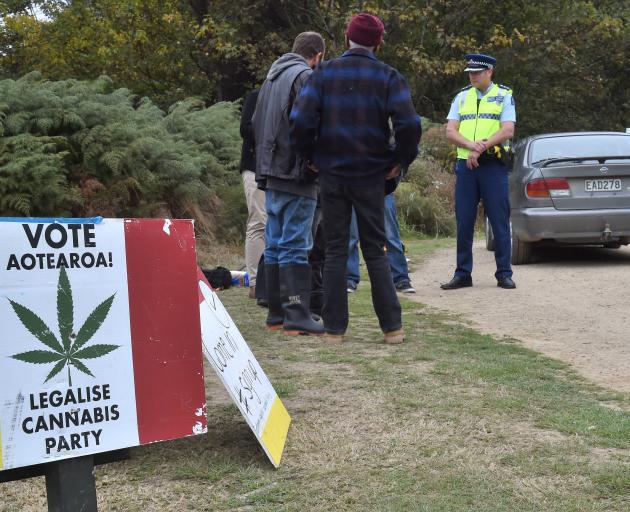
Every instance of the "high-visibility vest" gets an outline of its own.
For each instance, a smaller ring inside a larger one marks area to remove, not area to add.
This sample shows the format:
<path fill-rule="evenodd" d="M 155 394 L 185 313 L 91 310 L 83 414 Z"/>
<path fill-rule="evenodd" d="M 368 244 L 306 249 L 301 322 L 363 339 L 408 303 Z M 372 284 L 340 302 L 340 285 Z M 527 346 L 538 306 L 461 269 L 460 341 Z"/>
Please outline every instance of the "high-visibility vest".
<path fill-rule="evenodd" d="M 487 139 L 500 129 L 500 117 L 506 95 L 512 93 L 510 87 L 494 84 L 478 103 L 477 90 L 471 86 L 465 88 L 459 100 L 459 112 L 460 118 L 459 133 L 469 140 L 476 141 Z M 467 159 L 471 150 L 458 147 L 456 156 L 460 159 Z M 509 142 L 504 143 L 504 150 L 509 150 Z"/>

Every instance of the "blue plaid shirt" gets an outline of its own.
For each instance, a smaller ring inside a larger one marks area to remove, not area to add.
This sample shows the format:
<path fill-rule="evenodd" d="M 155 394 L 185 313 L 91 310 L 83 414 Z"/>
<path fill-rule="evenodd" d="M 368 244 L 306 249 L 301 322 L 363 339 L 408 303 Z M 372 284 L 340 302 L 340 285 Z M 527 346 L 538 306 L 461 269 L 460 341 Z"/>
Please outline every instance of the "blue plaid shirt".
<path fill-rule="evenodd" d="M 363 182 L 371 176 L 377 178 L 397 164 L 407 167 L 417 155 L 421 131 L 420 117 L 416 114 L 406 82 L 399 72 L 377 59 L 372 52 L 358 47 L 347 51 L 339 58 L 322 63 L 314 72 L 302 89 L 292 108 L 290 116 L 291 130 L 291 142 L 297 153 L 312 163 L 325 175 L 355 182 L 359 180 Z"/>

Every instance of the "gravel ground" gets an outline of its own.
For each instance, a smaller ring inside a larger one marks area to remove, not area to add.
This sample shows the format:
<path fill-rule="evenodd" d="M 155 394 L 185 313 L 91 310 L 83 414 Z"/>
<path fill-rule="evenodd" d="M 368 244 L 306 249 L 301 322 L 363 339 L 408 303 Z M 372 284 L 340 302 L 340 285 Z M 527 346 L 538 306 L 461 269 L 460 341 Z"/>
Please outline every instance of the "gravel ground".
<path fill-rule="evenodd" d="M 504 290 L 496 287 L 494 253 L 486 251 L 482 241 L 477 241 L 474 248 L 473 287 L 445 292 L 438 287 L 440 283 L 450 280 L 455 267 L 455 248 L 439 250 L 416 269 L 411 278 L 417 293 L 409 297 L 431 307 L 461 315 L 480 331 L 495 335 L 509 336 L 520 340 L 524 345 L 570 364 L 584 376 L 605 387 L 630 393 L 630 248 L 606 249 L 591 247 L 567 247 L 538 249 L 531 264 L 514 267 L 515 290 Z"/>

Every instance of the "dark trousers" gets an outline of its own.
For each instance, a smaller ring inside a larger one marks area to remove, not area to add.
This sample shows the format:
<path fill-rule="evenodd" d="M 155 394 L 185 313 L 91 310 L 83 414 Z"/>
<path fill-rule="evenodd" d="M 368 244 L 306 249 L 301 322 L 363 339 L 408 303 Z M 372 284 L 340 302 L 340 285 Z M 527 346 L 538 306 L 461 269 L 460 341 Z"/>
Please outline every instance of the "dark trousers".
<path fill-rule="evenodd" d="M 323 273 L 325 258 L 325 234 L 322 219 L 321 208 L 317 207 L 315 211 L 312 230 L 314 243 L 312 249 L 309 254 L 309 263 L 311 266 L 311 284 L 310 307 L 311 312 L 320 315 L 322 311 L 324 294 L 323 289 Z"/>
<path fill-rule="evenodd" d="M 391 276 L 389 262 L 384 250 L 386 243 L 384 223 L 384 181 L 371 186 L 350 186 L 338 184 L 325 178 L 320 181 L 323 221 L 326 237 L 326 249 L 324 271 L 324 304 L 322 315 L 326 332 L 334 334 L 344 334 L 348 324 L 348 305 L 346 277 L 351 217 L 353 206 L 356 213 L 360 243 L 371 283 L 372 301 L 381 329 L 385 332 L 393 331 L 401 328 L 401 310 Z"/>
<path fill-rule="evenodd" d="M 471 170 L 466 167 L 466 160 L 457 160 L 455 171 L 456 175 L 455 200 L 457 227 L 457 266 L 455 275 L 466 277 L 471 275 L 473 264 L 473 258 L 472 249 L 475 223 L 479 201 L 482 200 L 493 231 L 495 247 L 495 257 L 497 268 L 495 275 L 497 279 L 512 276 L 511 256 L 510 210 L 507 167 L 498 160 L 492 159 Z"/>

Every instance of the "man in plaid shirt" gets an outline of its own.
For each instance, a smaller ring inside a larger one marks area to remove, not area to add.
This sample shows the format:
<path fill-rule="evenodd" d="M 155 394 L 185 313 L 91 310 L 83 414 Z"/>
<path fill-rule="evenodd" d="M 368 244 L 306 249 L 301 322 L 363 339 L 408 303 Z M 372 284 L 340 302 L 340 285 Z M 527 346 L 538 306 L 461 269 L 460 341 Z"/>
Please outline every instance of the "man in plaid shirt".
<path fill-rule="evenodd" d="M 380 18 L 363 12 L 352 19 L 346 31 L 346 43 L 349 49 L 339 58 L 320 64 L 303 88 L 291 111 L 291 141 L 297 153 L 309 162 L 312 170 L 319 173 L 324 231 L 326 235 L 326 260 L 324 270 L 324 306 L 322 311 L 327 343 L 341 343 L 348 324 L 348 310 L 346 286 L 346 270 L 351 212 L 354 206 L 357 217 L 361 247 L 372 285 L 373 304 L 387 343 L 400 343 L 404 340 L 400 308 L 384 249 L 386 242 L 384 226 L 384 200 L 386 187 L 393 190 L 395 177 L 416 158 L 421 132 L 420 119 L 414 108 L 406 82 L 399 72 L 377 59 L 375 55 L 382 41 L 384 27 Z M 394 140 L 389 142 L 393 130 Z"/>

